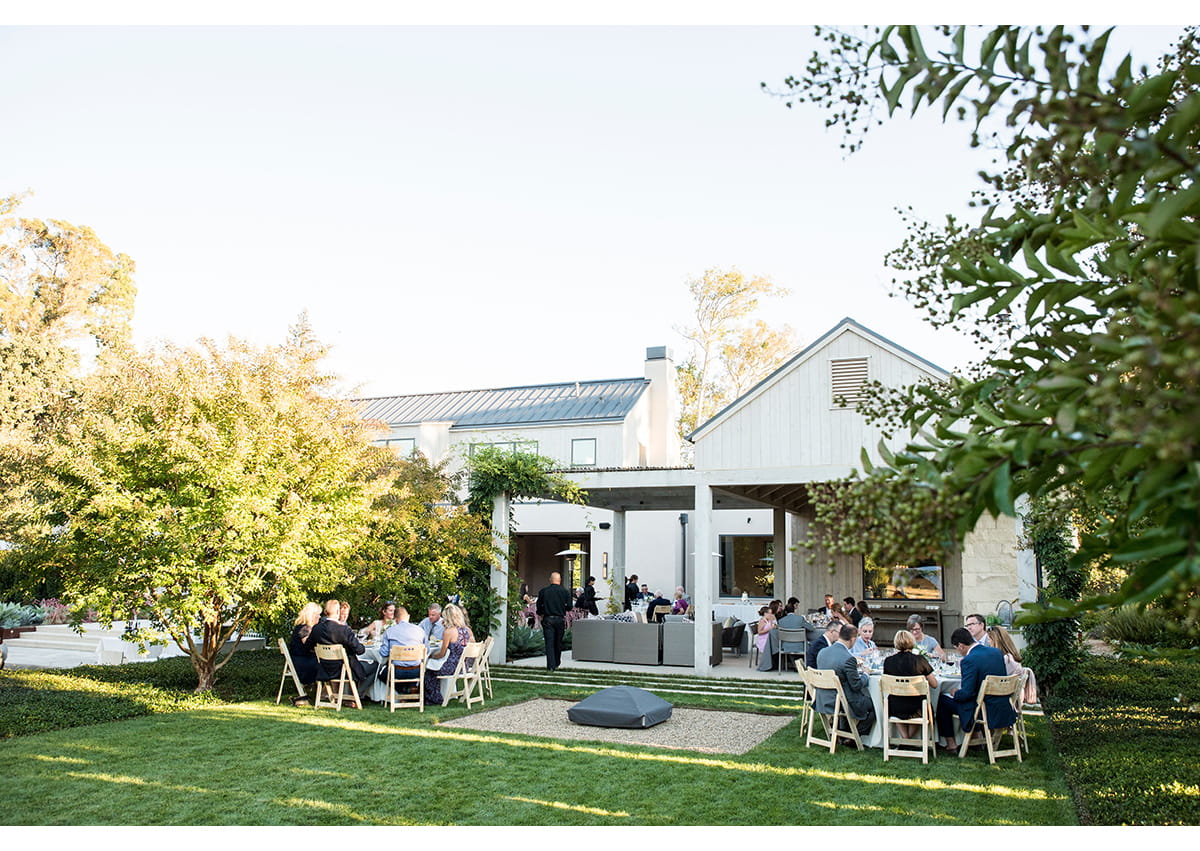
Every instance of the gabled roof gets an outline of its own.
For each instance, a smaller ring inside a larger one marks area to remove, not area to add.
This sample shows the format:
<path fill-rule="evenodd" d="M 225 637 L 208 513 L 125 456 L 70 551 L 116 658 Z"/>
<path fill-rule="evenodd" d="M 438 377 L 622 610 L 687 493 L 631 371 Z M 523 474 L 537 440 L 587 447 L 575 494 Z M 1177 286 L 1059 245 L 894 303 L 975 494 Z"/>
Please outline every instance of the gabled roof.
<path fill-rule="evenodd" d="M 619 421 L 628 415 L 650 382 L 645 377 L 438 393 L 380 397 L 356 400 L 363 418 L 384 422 L 392 426 L 415 425 L 424 422 L 452 422 L 454 428 L 471 428 L 579 422 Z"/>
<path fill-rule="evenodd" d="M 850 330 L 890 351 L 897 356 L 941 378 L 948 378 L 950 373 L 946 370 L 875 332 L 846 316 L 828 331 L 798 353 L 685 437 L 688 441 L 693 442 L 706 431 L 750 400 L 827 345 L 835 338 L 846 331 Z"/>

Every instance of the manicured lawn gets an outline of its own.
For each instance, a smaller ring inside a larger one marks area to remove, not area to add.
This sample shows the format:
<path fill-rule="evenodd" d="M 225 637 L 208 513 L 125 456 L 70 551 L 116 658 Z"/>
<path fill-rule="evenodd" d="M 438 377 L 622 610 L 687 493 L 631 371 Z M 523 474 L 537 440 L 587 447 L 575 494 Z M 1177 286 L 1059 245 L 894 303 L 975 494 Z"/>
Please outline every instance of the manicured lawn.
<path fill-rule="evenodd" d="M 458 824 L 462 825 L 843 824 L 1047 825 L 1076 823 L 1075 811 L 1041 719 L 1031 719 L 1032 754 L 1023 765 L 1011 760 L 990 767 L 984 757 L 942 758 L 927 767 L 914 760 L 884 762 L 879 750 L 826 752 L 803 747 L 795 721 L 742 757 L 591 743 L 576 743 L 443 728 L 437 722 L 467 713 L 459 707 L 390 713 L 378 707 L 339 713 L 273 704 L 279 656 L 247 653 L 227 678 L 226 694 L 244 702 L 189 697 L 161 684 L 126 684 L 107 695 L 100 688 L 111 668 L 62 673 L 6 672 L 0 680 L 0 718 L 40 717 L 39 729 L 61 728 L 0 740 L 0 756 L 5 763 L 3 823 L 14 824 Z M 781 698 L 666 694 L 676 704 L 795 714 L 797 705 Z M 497 679 L 494 705 L 543 696 L 581 696 L 593 690 Z M 172 678 L 162 662 L 120 669 L 120 678 Z M 399 795 L 387 783 L 395 774 L 419 779 Z M 67 728 L 69 721 L 102 720 L 122 713 L 142 716 Z M 70 692 L 73 715 L 60 700 L 73 677 L 85 685 Z M 543 679 L 543 674 L 521 672 L 520 678 Z M 38 704 L 55 711 L 30 712 Z M 104 703 L 118 710 L 98 713 Z"/>

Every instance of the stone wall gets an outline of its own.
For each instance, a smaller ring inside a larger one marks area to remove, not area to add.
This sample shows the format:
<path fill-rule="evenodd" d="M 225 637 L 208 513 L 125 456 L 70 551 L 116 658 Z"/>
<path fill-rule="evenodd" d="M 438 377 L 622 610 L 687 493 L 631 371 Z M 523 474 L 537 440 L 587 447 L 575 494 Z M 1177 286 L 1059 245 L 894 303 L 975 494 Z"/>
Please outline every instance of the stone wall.
<path fill-rule="evenodd" d="M 998 603 L 1003 600 L 1012 600 L 1018 598 L 1018 553 L 1016 521 L 1006 516 L 996 518 L 984 513 L 972 532 L 966 536 L 961 553 L 962 585 L 962 613 L 994 614 Z"/>

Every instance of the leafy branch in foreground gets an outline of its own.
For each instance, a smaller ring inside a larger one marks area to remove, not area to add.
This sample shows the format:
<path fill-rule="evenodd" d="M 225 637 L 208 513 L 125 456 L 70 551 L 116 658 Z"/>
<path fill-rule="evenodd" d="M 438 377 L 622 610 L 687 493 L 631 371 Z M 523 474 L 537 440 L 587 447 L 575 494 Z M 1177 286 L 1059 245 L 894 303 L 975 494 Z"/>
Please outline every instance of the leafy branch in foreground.
<path fill-rule="evenodd" d="M 984 512 L 1014 515 L 1019 496 L 1038 498 L 1073 489 L 1109 507 L 1083 530 L 1074 561 L 1127 577 L 1115 591 L 1080 602 L 1051 603 L 1040 616 L 1063 616 L 1094 608 L 1167 598 L 1190 606 L 1190 618 L 1200 617 L 1200 431 L 1200 293 L 1197 284 L 1197 248 L 1200 243 L 1200 74 L 1195 28 L 1186 30 L 1153 70 L 1135 69 L 1130 55 L 1107 62 L 1109 34 L 1055 28 L 885 27 L 858 38 L 834 32 L 801 76 L 784 82 L 793 93 L 826 109 L 827 122 L 857 139 L 879 105 L 894 115 L 906 98 L 912 112 L 934 106 L 971 124 L 972 145 L 987 131 L 1002 145 L 1004 162 L 972 200 L 981 214 L 969 225 L 950 219 L 944 228 L 919 225 L 904 248 L 890 256 L 901 294 L 925 308 L 935 326 L 975 324 L 993 351 L 969 376 L 909 389 L 895 409 L 912 442 L 859 484 L 838 490 L 838 513 L 870 518 L 877 487 L 930 494 L 927 507 L 889 538 L 871 540 L 845 520 L 830 544 L 834 551 L 895 550 L 908 538 L 959 542 Z"/>

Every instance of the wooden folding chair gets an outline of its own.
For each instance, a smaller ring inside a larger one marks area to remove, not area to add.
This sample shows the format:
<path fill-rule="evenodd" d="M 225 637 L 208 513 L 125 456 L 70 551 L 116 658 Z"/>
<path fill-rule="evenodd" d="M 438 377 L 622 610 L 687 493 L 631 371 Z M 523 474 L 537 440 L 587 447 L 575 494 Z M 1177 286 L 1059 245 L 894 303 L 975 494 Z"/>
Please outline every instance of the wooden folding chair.
<path fill-rule="evenodd" d="M 317 644 L 314 648 L 319 667 L 314 698 L 314 709 L 324 706 L 333 708 L 340 712 L 347 685 L 357 708 L 363 709 L 363 702 L 359 695 L 346 652 L 345 647 L 341 645 Z M 339 674 L 334 678 L 329 678 L 322 664 L 325 660 L 340 663 Z M 335 694 L 334 685 L 338 686 Z"/>
<path fill-rule="evenodd" d="M 424 680 L 426 668 L 427 652 L 426 644 L 410 646 L 392 646 L 387 659 L 387 693 L 385 701 L 393 713 L 397 707 L 416 707 L 423 713 L 424 699 Z M 418 675 L 415 681 L 408 679 L 396 679 L 396 662 L 419 661 L 419 666 L 412 669 L 417 671 Z M 396 690 L 397 685 L 408 686 L 416 685 L 417 689 L 416 694 L 398 694 Z"/>
<path fill-rule="evenodd" d="M 1013 693 L 1013 706 L 1016 713 L 1016 731 L 1026 756 L 1029 752 L 1026 725 L 1023 713 L 1025 703 L 1024 698 L 1030 673 L 1029 669 L 1022 669 L 1019 689 Z"/>
<path fill-rule="evenodd" d="M 289 674 L 293 681 L 299 697 L 306 697 L 305 688 L 301 682 L 291 657 L 287 641 L 282 638 L 278 638 L 278 645 L 284 661 L 284 665 L 276 701 L 277 705 L 281 702 L 282 692 Z"/>
<path fill-rule="evenodd" d="M 672 607 L 669 605 L 659 605 L 654 607 L 652 614 L 655 616 L 655 620 L 661 622 L 663 616 L 671 614 Z"/>
<path fill-rule="evenodd" d="M 807 632 L 804 628 L 796 629 L 791 629 L 780 627 L 775 630 L 780 646 L 779 672 L 782 674 L 786 666 L 786 656 L 799 656 L 802 660 L 805 654 L 804 650 L 797 652 L 784 650 L 783 646 L 785 642 L 793 643 L 800 642 L 807 648 Z"/>
<path fill-rule="evenodd" d="M 481 683 L 480 690 L 481 697 L 484 691 L 486 691 L 487 697 L 492 698 L 492 683 L 490 669 L 490 654 L 494 645 L 494 641 L 493 637 L 489 635 L 482 643 L 481 651 L 478 662 L 478 675 Z"/>
<path fill-rule="evenodd" d="M 457 698 L 463 700 L 469 708 L 474 702 L 483 703 L 482 682 L 479 675 L 478 663 L 483 645 L 479 642 L 469 642 L 464 649 L 453 673 L 443 677 L 443 706 L 448 705 L 451 699 Z"/>
<path fill-rule="evenodd" d="M 929 683 L 924 676 L 901 677 L 884 674 L 881 678 L 881 690 L 883 702 L 883 717 L 885 725 L 884 758 L 885 763 L 892 756 L 921 758 L 924 765 L 928 763 L 928 754 L 933 753 L 936 759 L 936 745 L 937 739 L 929 693 Z M 924 697 L 920 718 L 896 718 L 891 714 L 889 698 L 894 696 Z M 900 735 L 892 736 L 892 724 L 915 724 L 921 726 L 921 738 L 910 738 Z"/>
<path fill-rule="evenodd" d="M 809 668 L 805 670 L 806 683 L 814 690 L 812 712 L 816 717 L 820 718 L 826 738 L 822 738 L 816 733 L 814 720 L 810 716 L 806 746 L 813 744 L 827 746 L 831 754 L 835 752 L 837 740 L 841 738 L 852 738 L 860 752 L 864 747 L 858 733 L 855 720 L 852 716 L 840 680 L 835 671 Z M 815 705 L 817 688 L 836 692 L 833 714 L 829 715 L 820 712 Z M 839 722 L 845 718 L 848 730 L 844 731 L 839 729 Z"/>
<path fill-rule="evenodd" d="M 795 660 L 794 664 L 801 681 L 805 686 L 801 718 L 800 737 L 804 737 L 812 718 L 814 707 L 815 694 L 809 685 L 806 675 L 805 659 L 802 657 Z"/>
<path fill-rule="evenodd" d="M 1012 726 L 992 730 L 988 720 L 986 697 L 1003 696 L 1011 702 L 1014 698 L 1014 691 L 1023 688 L 1021 675 L 1002 676 L 988 675 L 984 680 L 979 690 L 970 733 L 964 732 L 963 741 L 959 751 L 959 758 L 964 757 L 976 736 L 981 735 L 986 744 L 990 764 L 994 764 L 997 757 L 1017 756 L 1018 762 L 1022 761 L 1018 727 L 1020 714 Z M 1003 750 L 999 749 L 1006 731 L 1013 736 L 1013 747 Z"/>

